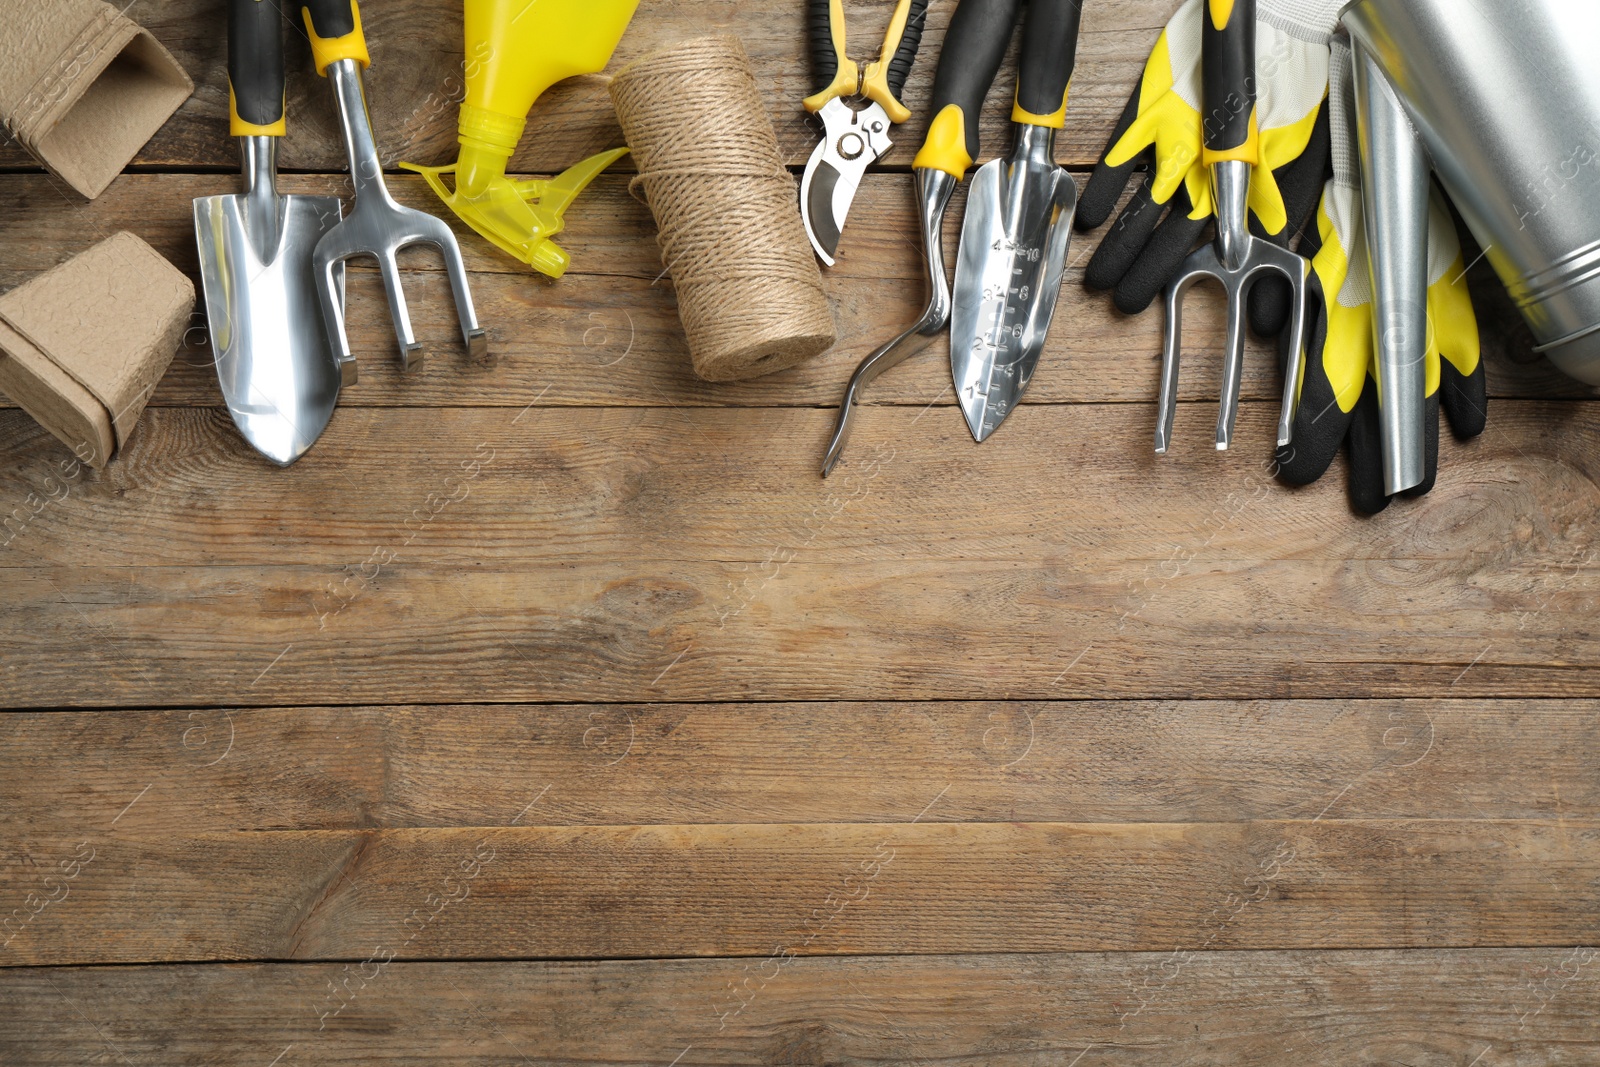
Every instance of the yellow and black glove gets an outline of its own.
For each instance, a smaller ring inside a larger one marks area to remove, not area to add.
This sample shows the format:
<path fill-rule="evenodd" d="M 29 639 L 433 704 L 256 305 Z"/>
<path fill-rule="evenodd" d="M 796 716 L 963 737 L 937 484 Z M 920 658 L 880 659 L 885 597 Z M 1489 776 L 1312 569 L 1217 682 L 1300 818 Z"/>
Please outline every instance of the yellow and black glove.
<path fill-rule="evenodd" d="M 1111 216 L 1135 170 L 1153 168 L 1088 263 L 1084 283 L 1093 290 L 1112 290 L 1116 307 L 1128 314 L 1141 313 L 1166 286 L 1205 231 L 1213 213 L 1209 174 L 1203 158 L 1201 31 L 1204 5 L 1217 0 L 1187 0 L 1162 32 L 1102 158 L 1081 196 L 1075 223 L 1080 232 L 1098 228 Z M 1324 105 L 1328 81 L 1329 42 L 1345 0 L 1260 0 L 1257 17 L 1256 89 L 1261 163 L 1253 170 L 1249 200 L 1251 231 L 1284 245 L 1301 229 L 1315 206 L 1327 166 L 1328 128 Z M 1259 332 L 1278 333 L 1289 297 L 1287 282 L 1267 277 L 1254 288 L 1263 295 L 1252 302 L 1252 319 Z"/>

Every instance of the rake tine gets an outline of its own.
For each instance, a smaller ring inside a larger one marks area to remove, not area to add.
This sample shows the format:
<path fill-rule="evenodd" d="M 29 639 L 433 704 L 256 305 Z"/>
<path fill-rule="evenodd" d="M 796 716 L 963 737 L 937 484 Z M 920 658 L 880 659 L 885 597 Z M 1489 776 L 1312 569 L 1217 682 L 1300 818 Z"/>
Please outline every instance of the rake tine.
<path fill-rule="evenodd" d="M 1235 426 L 1241 391 L 1246 339 L 1245 334 L 1246 296 L 1248 276 L 1242 280 L 1236 275 L 1224 279 L 1227 303 L 1227 343 L 1216 433 L 1216 449 L 1223 452 L 1229 448 Z"/>
<path fill-rule="evenodd" d="M 377 256 L 380 272 L 396 335 L 400 345 L 402 370 L 408 372 L 418 369 L 425 359 L 425 347 L 416 339 L 409 317 L 409 311 L 401 279 L 395 250 L 391 249 Z"/>

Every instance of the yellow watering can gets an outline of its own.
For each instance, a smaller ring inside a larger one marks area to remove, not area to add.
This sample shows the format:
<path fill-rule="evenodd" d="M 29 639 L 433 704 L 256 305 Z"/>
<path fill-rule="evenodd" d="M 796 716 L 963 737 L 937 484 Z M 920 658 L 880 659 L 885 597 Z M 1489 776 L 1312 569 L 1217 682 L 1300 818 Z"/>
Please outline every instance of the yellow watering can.
<path fill-rule="evenodd" d="M 504 171 L 522 136 L 528 112 L 541 94 L 559 80 L 604 69 L 634 13 L 639 0 L 465 0 L 466 94 L 458 116 L 460 151 L 456 164 L 431 168 L 402 162 L 401 167 L 422 174 L 430 187 L 463 221 L 502 250 L 553 278 L 563 275 L 571 257 L 550 239 L 564 228 L 563 212 L 599 173 L 627 151 L 625 147 L 596 154 L 550 180 L 512 180 Z M 454 174 L 454 188 L 448 188 L 441 175 Z"/>

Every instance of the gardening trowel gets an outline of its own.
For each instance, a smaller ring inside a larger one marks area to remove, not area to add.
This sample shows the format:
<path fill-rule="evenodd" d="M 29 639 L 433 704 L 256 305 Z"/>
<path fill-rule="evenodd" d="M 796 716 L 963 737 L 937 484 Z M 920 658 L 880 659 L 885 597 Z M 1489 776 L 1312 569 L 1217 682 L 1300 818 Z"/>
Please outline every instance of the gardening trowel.
<path fill-rule="evenodd" d="M 1012 119 L 1016 129 L 1015 147 L 1008 158 L 993 160 L 979 169 L 969 188 L 955 274 L 950 344 L 953 377 L 958 399 L 975 440 L 983 442 L 1015 407 L 1034 374 L 1061 286 L 1078 194 L 1073 178 L 1052 158 L 1056 130 L 1063 126 L 1067 92 L 1074 65 L 1080 18 L 1079 0 L 1030 0 L 1027 10 Z"/>
<path fill-rule="evenodd" d="M 259 0 L 229 0 L 229 62 L 231 133 L 239 138 L 246 192 L 198 198 L 194 202 L 196 238 L 213 351 L 221 388 L 232 418 L 247 441 L 274 463 L 287 466 L 306 452 L 328 424 L 340 390 L 340 371 L 325 332 L 311 258 L 319 238 L 341 220 L 341 200 L 330 196 L 279 196 L 276 187 L 276 150 L 285 131 L 282 17 L 276 4 Z M 338 285 L 342 303 L 342 266 Z"/>

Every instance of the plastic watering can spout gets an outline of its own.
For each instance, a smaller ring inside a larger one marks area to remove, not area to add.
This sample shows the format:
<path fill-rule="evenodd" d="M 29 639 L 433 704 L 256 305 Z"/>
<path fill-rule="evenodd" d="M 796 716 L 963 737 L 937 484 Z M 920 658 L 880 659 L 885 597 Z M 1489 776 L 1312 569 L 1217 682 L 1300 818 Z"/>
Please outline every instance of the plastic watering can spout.
<path fill-rule="evenodd" d="M 460 151 L 456 164 L 434 168 L 402 162 L 401 167 L 422 174 L 430 187 L 465 223 L 505 252 L 552 277 L 561 277 L 571 258 L 550 239 L 564 228 L 563 212 L 599 173 L 628 150 L 616 149 L 590 157 L 550 180 L 512 180 L 504 171 L 521 138 L 529 109 L 549 86 L 568 77 L 601 71 L 610 59 L 637 6 L 638 0 L 465 0 L 466 94 L 458 119 Z M 452 174 L 454 187 L 447 187 L 442 175 Z"/>

